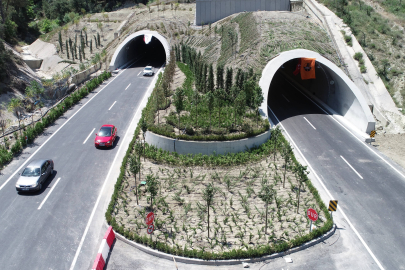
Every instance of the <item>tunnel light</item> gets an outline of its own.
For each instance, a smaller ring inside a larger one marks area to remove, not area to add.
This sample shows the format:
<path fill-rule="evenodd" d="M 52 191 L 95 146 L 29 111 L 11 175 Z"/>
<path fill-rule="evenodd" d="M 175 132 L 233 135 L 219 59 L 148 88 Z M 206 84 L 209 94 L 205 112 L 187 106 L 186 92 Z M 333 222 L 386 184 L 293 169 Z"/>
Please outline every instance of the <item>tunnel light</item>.
<path fill-rule="evenodd" d="M 152 35 L 146 34 L 144 36 L 144 40 L 145 44 L 149 44 L 152 38 Z"/>

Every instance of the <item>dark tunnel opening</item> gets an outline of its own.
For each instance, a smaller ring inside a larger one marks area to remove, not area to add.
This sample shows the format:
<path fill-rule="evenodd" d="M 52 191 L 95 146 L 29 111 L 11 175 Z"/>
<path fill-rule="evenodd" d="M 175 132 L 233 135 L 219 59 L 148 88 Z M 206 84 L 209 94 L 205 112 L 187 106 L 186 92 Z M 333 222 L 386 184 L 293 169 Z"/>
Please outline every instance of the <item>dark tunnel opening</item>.
<path fill-rule="evenodd" d="M 137 67 L 152 66 L 155 68 L 160 68 L 166 61 L 166 53 L 164 47 L 160 41 L 156 37 L 152 36 L 151 41 L 147 44 L 145 44 L 144 35 L 141 35 L 136 37 L 126 44 L 126 46 L 121 50 L 120 54 L 124 52 L 124 57 L 123 62 L 127 63 L 131 61 L 136 61 L 131 67 Z"/>
<path fill-rule="evenodd" d="M 279 121 L 280 121 L 302 115 L 315 114 L 327 114 L 320 109 L 312 102 L 308 98 L 312 99 L 311 95 L 323 101 L 328 101 L 331 90 L 327 71 L 325 71 L 325 67 L 322 67 L 320 63 L 316 62 L 315 69 L 316 79 L 302 80 L 300 74 L 294 75 L 293 73 L 296 68 L 299 59 L 292 59 L 281 66 L 274 75 L 268 90 L 268 105 L 272 111 L 276 114 Z M 274 117 L 270 111 L 269 112 L 269 116 Z M 307 90 L 307 92 L 303 92 L 303 88 Z"/>

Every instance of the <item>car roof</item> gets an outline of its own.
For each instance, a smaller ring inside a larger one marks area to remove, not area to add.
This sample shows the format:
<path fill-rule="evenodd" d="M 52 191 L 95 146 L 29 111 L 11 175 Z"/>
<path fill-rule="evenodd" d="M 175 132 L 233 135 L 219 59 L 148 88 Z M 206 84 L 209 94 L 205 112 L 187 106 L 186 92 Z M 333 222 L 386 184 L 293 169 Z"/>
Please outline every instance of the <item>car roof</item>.
<path fill-rule="evenodd" d="M 152 66 L 147 66 L 144 68 L 152 68 Z"/>
<path fill-rule="evenodd" d="M 106 127 L 114 127 L 114 125 L 106 124 L 107 125 L 102 125 L 101 128 Z"/>
<path fill-rule="evenodd" d="M 42 159 L 44 160 L 35 160 L 30 163 L 27 167 L 40 167 L 48 160 Z"/>

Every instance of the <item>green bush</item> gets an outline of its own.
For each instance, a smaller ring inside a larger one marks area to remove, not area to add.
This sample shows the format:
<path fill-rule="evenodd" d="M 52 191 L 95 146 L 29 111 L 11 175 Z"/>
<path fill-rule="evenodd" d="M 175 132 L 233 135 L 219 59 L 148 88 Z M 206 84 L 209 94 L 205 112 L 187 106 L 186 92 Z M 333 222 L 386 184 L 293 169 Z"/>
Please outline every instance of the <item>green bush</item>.
<path fill-rule="evenodd" d="M 367 71 L 367 67 L 366 69 L 365 65 L 361 65 L 360 68 L 361 73 L 366 73 Z"/>
<path fill-rule="evenodd" d="M 363 58 L 363 54 L 361 52 L 357 52 L 356 54 L 355 52 L 354 59 L 357 59 L 355 60 L 359 61 Z"/>

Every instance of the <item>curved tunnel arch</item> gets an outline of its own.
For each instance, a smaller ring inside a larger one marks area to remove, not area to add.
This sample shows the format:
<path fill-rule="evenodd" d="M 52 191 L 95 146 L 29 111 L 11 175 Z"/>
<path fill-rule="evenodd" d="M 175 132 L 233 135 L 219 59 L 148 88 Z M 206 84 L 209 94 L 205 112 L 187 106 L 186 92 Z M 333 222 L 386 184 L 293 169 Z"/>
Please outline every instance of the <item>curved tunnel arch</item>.
<path fill-rule="evenodd" d="M 114 70 L 121 67 L 126 65 L 132 61 L 137 58 L 138 49 L 143 50 L 139 41 L 145 35 L 151 35 L 153 38 L 151 42 L 156 41 L 160 43 L 164 50 L 165 56 L 165 62 L 170 61 L 170 46 L 166 38 L 161 35 L 155 31 L 146 30 L 142 30 L 129 35 L 119 46 L 118 46 L 113 55 L 109 67 L 110 70 Z"/>
<path fill-rule="evenodd" d="M 289 63 L 291 65 L 294 59 L 298 59 L 303 57 L 310 58 L 316 58 L 316 62 L 322 72 L 319 77 L 319 80 L 312 87 L 312 89 L 308 89 L 307 85 L 302 87 L 311 91 L 315 95 L 318 102 L 328 109 L 330 113 L 341 115 L 350 123 L 360 131 L 368 133 L 375 128 L 375 120 L 367 104 L 366 100 L 358 88 L 340 68 L 326 58 L 315 52 L 303 49 L 294 50 L 283 52 L 269 62 L 263 70 L 259 84 L 262 89 L 264 100 L 260 108 L 264 116 L 268 117 L 267 112 L 267 106 L 272 82 L 282 66 Z M 328 84 L 327 91 L 320 88 L 325 88 L 325 83 Z M 290 77 L 291 81 L 295 81 L 293 77 Z"/>

